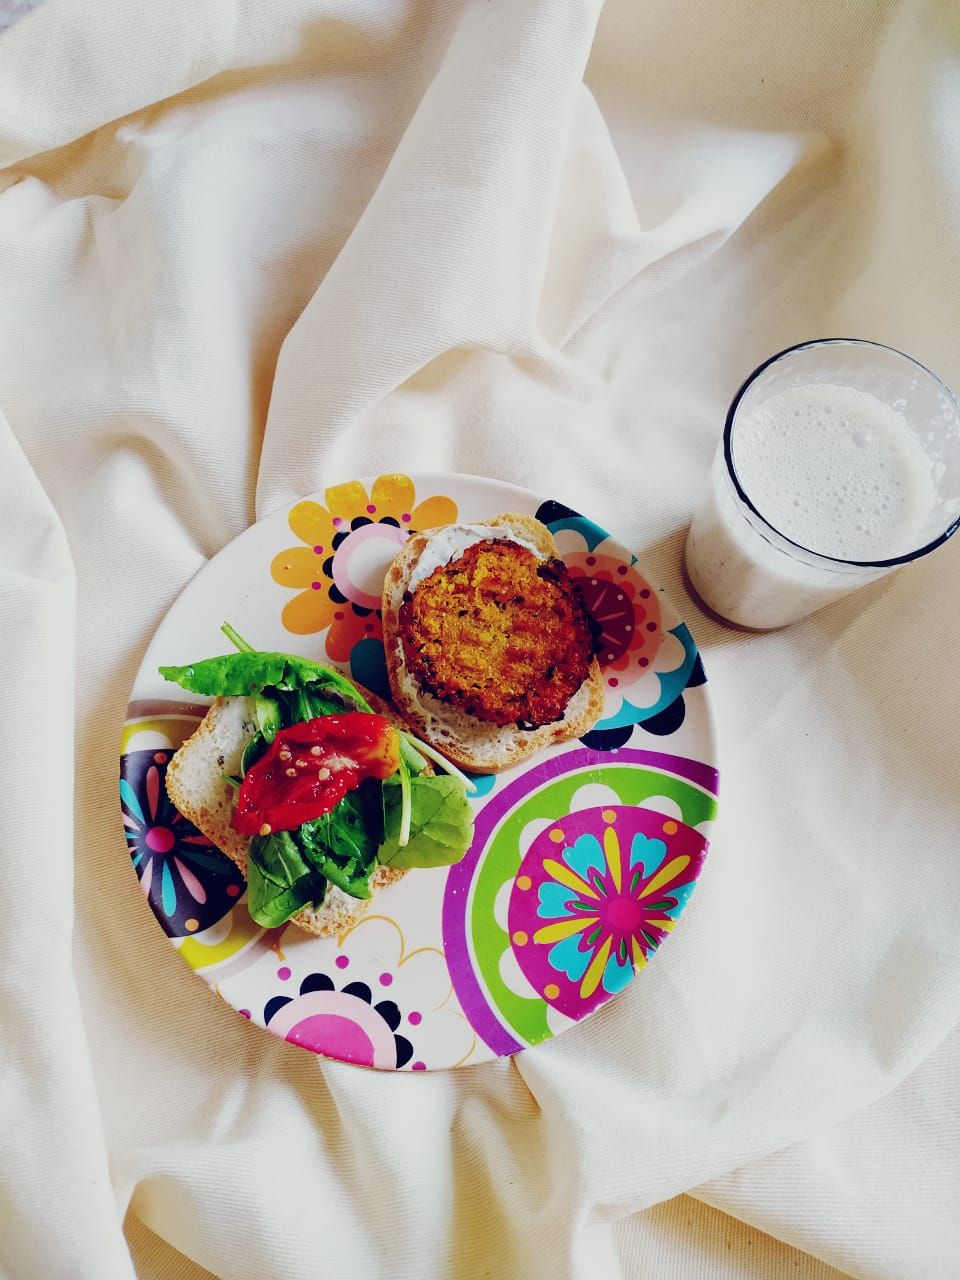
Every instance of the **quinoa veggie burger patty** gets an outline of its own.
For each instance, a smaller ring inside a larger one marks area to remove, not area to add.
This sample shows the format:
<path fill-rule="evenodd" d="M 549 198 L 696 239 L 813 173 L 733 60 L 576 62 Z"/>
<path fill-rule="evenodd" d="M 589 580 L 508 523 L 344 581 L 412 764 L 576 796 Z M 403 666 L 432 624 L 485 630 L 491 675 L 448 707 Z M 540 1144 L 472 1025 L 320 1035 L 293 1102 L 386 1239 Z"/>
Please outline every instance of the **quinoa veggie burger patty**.
<path fill-rule="evenodd" d="M 557 558 L 542 560 L 509 538 L 477 542 L 454 560 L 437 568 L 403 599 L 398 619 L 405 664 L 423 690 L 479 719 L 500 726 L 540 727 L 562 719 L 569 701 L 589 675 L 596 647 L 595 626 L 565 565 Z"/>

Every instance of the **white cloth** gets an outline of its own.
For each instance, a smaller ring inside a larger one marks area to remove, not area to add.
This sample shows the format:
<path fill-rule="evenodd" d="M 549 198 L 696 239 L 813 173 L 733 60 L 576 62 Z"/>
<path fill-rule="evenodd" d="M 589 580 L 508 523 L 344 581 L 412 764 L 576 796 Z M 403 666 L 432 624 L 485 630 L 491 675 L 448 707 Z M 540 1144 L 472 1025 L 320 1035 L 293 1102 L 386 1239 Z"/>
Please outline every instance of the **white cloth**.
<path fill-rule="evenodd" d="M 634 2 L 588 0 L 225 0 L 213 6 L 45 0 L 0 37 L 0 410 L 0 608 L 8 712 L 0 752 L 2 842 L 0 1263 L 17 1279 L 132 1275 L 120 1224 L 128 1214 L 217 1277 L 650 1275 L 641 1211 L 687 1190 L 857 1276 L 952 1276 L 960 1160 L 955 1124 L 960 1003 L 959 686 L 952 672 L 960 578 L 960 544 L 780 634 L 746 637 L 699 618 L 679 579 L 680 543 L 736 383 L 767 354 L 798 339 L 844 333 L 891 342 L 960 384 L 960 15 L 950 0 L 827 6 Z M 414 1080 L 320 1062 L 245 1025 L 181 965 L 137 893 L 116 820 L 117 735 L 134 670 L 159 619 L 201 564 L 258 516 L 295 496 L 354 475 L 415 469 L 473 471 L 525 484 L 605 520 L 640 552 L 693 624 L 711 681 L 722 748 L 721 817 L 711 858 L 682 926 L 641 980 L 586 1024 L 513 1061 Z"/>

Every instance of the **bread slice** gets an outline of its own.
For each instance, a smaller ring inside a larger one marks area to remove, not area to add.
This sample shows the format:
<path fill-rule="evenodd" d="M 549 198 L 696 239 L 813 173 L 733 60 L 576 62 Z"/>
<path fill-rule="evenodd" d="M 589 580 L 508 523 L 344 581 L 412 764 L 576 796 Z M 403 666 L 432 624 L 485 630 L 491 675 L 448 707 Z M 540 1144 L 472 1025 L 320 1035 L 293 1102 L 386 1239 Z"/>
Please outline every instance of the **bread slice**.
<path fill-rule="evenodd" d="M 383 631 L 388 673 L 395 704 L 413 731 L 454 763 L 476 773 L 496 773 L 513 766 L 544 747 L 576 738 L 587 732 L 601 716 L 604 700 L 603 678 L 596 657 L 592 661 L 588 677 L 570 700 L 562 720 L 528 731 L 512 725 L 503 727 L 481 720 L 422 691 L 405 665 L 399 629 L 399 613 L 413 570 L 429 540 L 438 530 L 432 528 L 410 538 L 387 571 L 382 598 Z M 502 530 L 505 538 L 515 537 L 536 548 L 543 559 L 560 556 L 550 530 L 534 517 L 508 512 L 477 524 Z"/>
<path fill-rule="evenodd" d="M 198 728 L 173 756 L 166 773 L 166 790 L 173 805 L 235 863 L 245 877 L 250 837 L 235 831 L 230 822 L 236 794 L 222 776 L 239 774 L 243 747 L 257 731 L 253 699 L 249 697 L 216 698 Z M 353 926 L 368 909 L 372 899 L 356 899 L 329 883 L 322 906 L 302 910 L 291 922 L 318 936 L 338 935 Z M 400 878 L 405 871 L 378 865 L 370 881 L 373 893 Z M 393 709 L 364 689 L 364 695 L 377 712 L 399 725 Z"/>

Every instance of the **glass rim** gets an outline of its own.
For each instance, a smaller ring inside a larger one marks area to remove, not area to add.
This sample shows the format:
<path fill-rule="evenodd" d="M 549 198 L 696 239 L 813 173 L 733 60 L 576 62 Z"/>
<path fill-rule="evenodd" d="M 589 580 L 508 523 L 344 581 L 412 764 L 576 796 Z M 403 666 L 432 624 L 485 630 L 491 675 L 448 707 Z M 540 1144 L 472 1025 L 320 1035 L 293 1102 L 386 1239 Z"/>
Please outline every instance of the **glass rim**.
<path fill-rule="evenodd" d="M 960 512 L 942 533 L 916 550 L 891 558 L 879 560 L 851 560 L 815 551 L 785 534 L 758 509 L 740 482 L 733 459 L 732 437 L 735 420 L 741 401 L 754 382 L 773 364 L 796 351 L 831 345 L 869 347 L 894 355 L 914 366 L 934 381 L 952 403 L 960 420 L 960 401 L 948 385 L 935 373 L 916 359 L 897 349 L 869 339 L 835 337 L 809 340 L 791 345 L 772 355 L 753 370 L 737 391 L 727 412 L 723 436 L 723 447 L 726 470 L 740 499 L 765 527 L 790 546 L 819 561 L 853 568 L 874 569 L 888 569 L 922 558 L 947 541 L 960 527 Z"/>

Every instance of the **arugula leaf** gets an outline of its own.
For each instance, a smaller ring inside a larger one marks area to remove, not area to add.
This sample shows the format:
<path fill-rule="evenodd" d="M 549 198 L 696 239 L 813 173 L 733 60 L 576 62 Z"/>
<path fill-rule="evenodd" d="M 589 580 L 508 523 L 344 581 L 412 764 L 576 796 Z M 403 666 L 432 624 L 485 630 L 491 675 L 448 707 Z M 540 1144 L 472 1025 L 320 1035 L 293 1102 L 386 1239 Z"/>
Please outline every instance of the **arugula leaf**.
<path fill-rule="evenodd" d="M 305 689 L 312 694 L 320 696 L 333 691 L 349 704 L 367 712 L 371 711 L 369 704 L 342 674 L 330 668 L 295 655 L 244 651 L 224 655 L 181 666 L 163 666 L 158 669 L 163 677 L 192 692 L 207 696 L 241 696 L 261 693 L 270 688 L 285 691 Z"/>
<path fill-rule="evenodd" d="M 282 831 L 263 837 L 254 837 L 249 848 L 247 877 L 248 891 L 248 909 L 252 918 L 263 927 L 275 927 L 283 923 L 309 904 L 322 902 L 326 891 L 326 881 L 305 859 L 291 832 Z"/>
<path fill-rule="evenodd" d="M 305 858 L 313 867 L 331 882 L 353 897 L 366 898 L 371 896 L 370 877 L 375 866 L 380 833 L 370 817 L 375 805 L 379 809 L 379 784 L 374 780 L 367 780 L 360 788 L 347 794 L 332 811 L 301 825 L 296 832 L 296 837 Z"/>
<path fill-rule="evenodd" d="M 382 784 L 384 822 L 384 838 L 377 855 L 382 864 L 398 868 L 430 867 L 450 865 L 459 861 L 468 849 L 473 837 L 473 814 L 463 786 L 458 780 L 448 775 L 410 777 L 410 839 L 402 848 L 399 843 L 402 805 L 401 785 L 398 777 L 391 778 Z"/>

